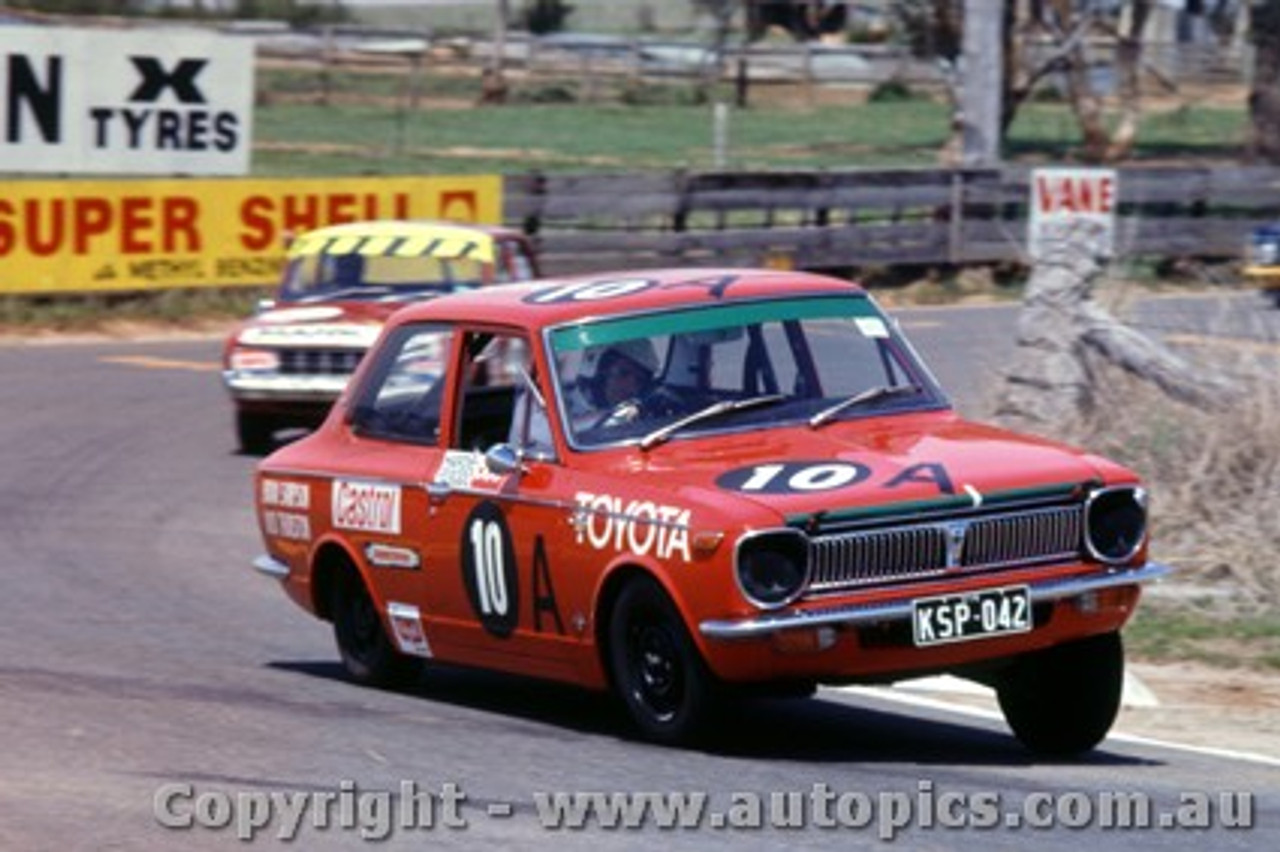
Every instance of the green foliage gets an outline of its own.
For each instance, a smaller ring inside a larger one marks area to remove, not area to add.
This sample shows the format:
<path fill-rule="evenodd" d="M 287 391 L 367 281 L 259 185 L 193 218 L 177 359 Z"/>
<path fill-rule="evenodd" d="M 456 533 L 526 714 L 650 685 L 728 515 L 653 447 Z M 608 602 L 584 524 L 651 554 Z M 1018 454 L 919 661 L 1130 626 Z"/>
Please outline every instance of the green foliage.
<path fill-rule="evenodd" d="M 15 0 L 6 4 L 13 8 L 59 15 L 97 15 L 138 16 L 146 13 L 148 5 L 144 0 Z"/>
<path fill-rule="evenodd" d="M 112 326 L 140 323 L 153 325 L 158 322 L 177 330 L 212 322 L 229 322 L 251 314 L 259 300 L 270 295 L 273 289 L 255 287 L 172 289 L 140 293 L 66 295 L 0 295 L 0 332 L 48 331 L 78 333 L 110 331 Z"/>
<path fill-rule="evenodd" d="M 705 105 L 708 101 L 708 95 L 705 87 L 684 85 L 656 84 L 637 82 L 624 87 L 619 97 L 621 103 L 630 106 L 688 106 Z"/>
<path fill-rule="evenodd" d="M 329 23 L 338 23 L 350 20 L 350 12 L 339 3 L 310 3 L 299 0 L 237 0 L 232 17 L 243 19 L 256 19 L 283 20 L 295 26 L 303 27 Z"/>
<path fill-rule="evenodd" d="M 937 0 L 896 0 L 891 5 L 891 12 L 898 37 L 908 45 L 913 55 L 923 58 L 953 61 L 961 56 L 962 17 L 960 0 L 950 0 L 944 3 Z"/>
<path fill-rule="evenodd" d="M 540 104 L 571 104 L 579 100 L 574 86 L 561 83 L 548 83 L 546 84 L 520 87 L 514 90 L 508 98 L 513 103 Z"/>
<path fill-rule="evenodd" d="M 191 5 L 175 6 L 150 0 L 11 0 L 7 5 L 15 8 L 57 15 L 66 15 L 212 19 L 281 20 L 297 26 L 344 22 L 351 19 L 349 11 L 338 2 L 315 3 L 302 0 L 237 0 L 229 11 L 221 2 L 207 7 L 198 1 Z"/>
<path fill-rule="evenodd" d="M 573 12 L 574 7 L 560 0 L 533 0 L 525 5 L 521 18 L 524 28 L 534 35 L 541 35 L 561 31 L 565 28 L 568 16 Z"/>
<path fill-rule="evenodd" d="M 909 101 L 920 98 L 905 81 L 894 78 L 880 83 L 874 87 L 868 97 L 868 103 L 888 103 Z"/>
<path fill-rule="evenodd" d="M 1196 612 L 1153 606 L 1150 601 L 1141 607 L 1125 631 L 1126 641 L 1133 656 L 1156 661 L 1173 661 L 1194 660 L 1222 666 L 1247 666 L 1251 664 L 1264 668 L 1280 669 L 1280 613 L 1270 612 L 1259 615 L 1218 618 Z"/>

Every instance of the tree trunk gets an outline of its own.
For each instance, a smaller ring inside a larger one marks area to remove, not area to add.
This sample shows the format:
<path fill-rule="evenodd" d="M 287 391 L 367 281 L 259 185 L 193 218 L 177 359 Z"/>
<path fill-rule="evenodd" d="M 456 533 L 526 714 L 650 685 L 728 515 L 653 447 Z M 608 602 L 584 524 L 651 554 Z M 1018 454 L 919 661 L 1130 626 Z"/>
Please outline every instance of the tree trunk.
<path fill-rule="evenodd" d="M 1119 33 L 1116 57 L 1116 64 L 1118 91 L 1121 114 L 1119 122 L 1111 137 L 1110 145 L 1104 155 L 1104 161 L 1112 162 L 1125 158 L 1131 153 L 1136 141 L 1140 114 L 1140 82 L 1142 66 L 1142 36 L 1151 8 L 1151 0 L 1134 0 L 1128 32 Z"/>
<path fill-rule="evenodd" d="M 1038 82 L 1051 73 L 1062 72 L 1067 86 L 1067 94 L 1082 137 L 1082 159 L 1092 163 L 1112 162 L 1128 156 L 1136 143 L 1140 114 L 1140 85 L 1142 66 L 1142 39 L 1154 0 L 1133 0 L 1127 27 L 1119 33 L 1106 17 L 1073 0 L 1025 0 L 1026 7 L 1016 7 L 1012 1 L 1006 10 L 1016 10 L 1012 17 L 1006 17 L 1005 38 L 1009 59 L 1005 72 L 1005 98 L 1002 127 L 1006 132 L 1020 107 L 1031 94 Z M 1117 99 L 1121 111 L 1114 131 L 1108 127 L 1103 98 L 1090 77 L 1088 37 L 1096 32 L 1110 32 L 1117 38 L 1114 67 L 1117 77 Z M 1027 59 L 1021 42 L 1047 34 L 1054 44 L 1051 55 L 1034 67 Z"/>
<path fill-rule="evenodd" d="M 505 76 L 505 55 L 508 27 L 510 19 L 510 0 L 497 0 L 495 16 L 492 54 L 482 72 L 481 93 L 477 103 L 484 104 L 498 104 L 505 103 L 508 91 Z"/>
<path fill-rule="evenodd" d="M 1280 0 L 1259 0 L 1251 6 L 1251 22 L 1252 40 L 1255 46 L 1254 82 L 1249 98 L 1249 107 L 1253 130 L 1251 147 L 1253 156 L 1269 163 L 1280 164 Z"/>
<path fill-rule="evenodd" d="M 1088 232 L 1082 228 L 1045 247 L 1032 272 L 1017 325 L 1018 349 L 1007 372 L 997 415 L 1007 425 L 1046 435 L 1096 408 L 1094 387 L 1099 380 L 1092 366 L 1100 361 L 1115 366 L 1157 386 L 1168 396 L 1201 409 L 1212 410 L 1227 402 L 1236 391 L 1229 381 L 1201 366 L 1192 366 L 1160 342 L 1147 337 L 1111 316 L 1093 299 L 1093 292 L 1104 271 L 1100 258 L 1093 253 Z"/>

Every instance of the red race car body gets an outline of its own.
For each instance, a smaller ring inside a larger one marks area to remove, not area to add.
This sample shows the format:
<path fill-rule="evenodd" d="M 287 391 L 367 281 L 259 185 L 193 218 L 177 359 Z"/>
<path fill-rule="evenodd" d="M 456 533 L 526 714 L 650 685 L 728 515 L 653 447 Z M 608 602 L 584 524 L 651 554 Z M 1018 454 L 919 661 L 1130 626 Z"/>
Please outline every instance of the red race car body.
<path fill-rule="evenodd" d="M 403 677 L 415 656 L 545 677 L 618 692 L 644 735 L 663 742 L 688 739 L 739 689 L 807 690 L 814 684 L 886 681 L 952 671 L 993 684 L 1015 734 L 1037 752 L 1068 753 L 1089 749 L 1107 733 L 1118 706 L 1123 661 L 1118 632 L 1138 601 L 1140 584 L 1166 571 L 1147 559 L 1146 493 L 1133 471 L 1078 449 L 961 419 L 892 319 L 858 285 L 817 275 L 759 270 L 662 270 L 515 285 L 440 298 L 398 313 L 320 430 L 261 461 L 257 475 L 258 516 L 268 552 L 255 563 L 305 609 L 332 622 L 346 668 L 357 680 L 382 684 Z"/>

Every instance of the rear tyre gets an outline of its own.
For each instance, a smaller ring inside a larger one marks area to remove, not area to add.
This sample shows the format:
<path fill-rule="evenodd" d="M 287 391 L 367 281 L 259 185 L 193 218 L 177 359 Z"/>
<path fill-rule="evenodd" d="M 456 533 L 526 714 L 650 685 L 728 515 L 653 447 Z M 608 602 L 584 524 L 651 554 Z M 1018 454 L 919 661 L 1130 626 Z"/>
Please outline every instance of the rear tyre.
<path fill-rule="evenodd" d="M 623 588 L 613 608 L 608 628 L 608 652 L 614 687 L 635 724 L 646 739 L 667 744 L 687 742 L 705 733 L 708 720 L 714 715 L 716 684 L 692 640 L 676 608 L 663 589 L 652 579 L 636 578 Z"/>
<path fill-rule="evenodd" d="M 1006 720 L 1016 737 L 1030 750 L 1040 755 L 1058 757 L 1076 755 L 1092 749 L 1105 738 L 1118 713 L 1123 685 L 1123 648 L 1120 635 L 1114 632 L 1071 642 L 1028 654 L 1018 659 L 997 681 L 996 688 L 999 703 Z"/>
<path fill-rule="evenodd" d="M 414 659 L 401 654 L 389 640 L 374 602 L 359 575 L 352 568 L 341 572 L 334 583 L 331 604 L 334 634 L 344 669 L 350 678 L 359 684 L 384 688 L 405 686 L 413 680 L 418 672 L 418 664 Z"/>
<path fill-rule="evenodd" d="M 236 411 L 236 426 L 238 442 L 241 452 L 254 455 L 264 455 L 274 448 L 274 437 L 276 429 L 276 425 L 273 419 L 265 415 L 242 411 Z"/>

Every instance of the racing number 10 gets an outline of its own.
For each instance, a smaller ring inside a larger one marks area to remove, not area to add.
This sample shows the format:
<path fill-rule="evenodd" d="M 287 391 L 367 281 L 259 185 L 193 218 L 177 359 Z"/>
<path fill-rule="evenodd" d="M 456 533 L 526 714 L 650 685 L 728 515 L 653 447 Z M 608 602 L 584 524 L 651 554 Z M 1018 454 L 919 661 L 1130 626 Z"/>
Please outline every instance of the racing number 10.
<path fill-rule="evenodd" d="M 509 601 L 506 587 L 502 530 L 495 521 L 476 518 L 470 526 L 470 539 L 473 551 L 473 560 L 478 601 L 483 615 L 507 616 Z"/>

